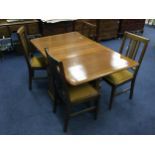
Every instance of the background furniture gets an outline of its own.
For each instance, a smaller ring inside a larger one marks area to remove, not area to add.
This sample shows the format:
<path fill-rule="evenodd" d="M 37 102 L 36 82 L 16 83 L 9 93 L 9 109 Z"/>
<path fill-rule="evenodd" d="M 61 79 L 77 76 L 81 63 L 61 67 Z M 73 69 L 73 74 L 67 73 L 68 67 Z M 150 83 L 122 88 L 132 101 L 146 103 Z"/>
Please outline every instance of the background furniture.
<path fill-rule="evenodd" d="M 119 52 L 132 59 L 138 62 L 139 64 L 137 67 L 133 68 L 132 67 L 132 72 L 125 70 L 118 72 L 109 75 L 104 78 L 106 82 L 107 82 L 112 86 L 111 99 L 110 97 L 109 109 L 113 108 L 112 107 L 112 105 L 114 98 L 114 96 L 118 95 L 127 91 L 130 90 L 130 99 L 132 98 L 134 89 L 135 82 L 138 71 L 143 59 L 146 49 L 148 45 L 149 39 L 131 33 L 125 32 L 123 39 L 122 46 L 121 44 L 120 50 Z M 131 86 L 130 88 L 125 90 L 121 92 L 116 94 L 116 89 L 119 85 L 120 86 L 128 82 L 131 82 Z"/>
<path fill-rule="evenodd" d="M 73 26 L 73 20 L 50 20 L 46 21 L 42 21 L 42 32 L 44 36 L 53 35 L 65 33 L 73 31 L 74 27 L 73 28 L 74 24 Z"/>
<path fill-rule="evenodd" d="M 119 20 L 117 19 L 103 19 L 101 20 L 97 20 L 97 33 L 96 31 L 97 35 L 96 35 L 97 37 L 96 39 L 97 41 L 110 39 L 117 38 L 119 26 Z"/>
<path fill-rule="evenodd" d="M 145 19 L 84 19 L 74 20 L 64 19 L 56 20 L 58 19 L 46 20 L 35 20 L 37 19 L 29 20 L 22 20 L 24 19 L 15 21 L 7 22 L 7 20 L 0 20 L 0 37 L 2 38 L 3 36 L 8 37 L 10 36 L 12 32 L 16 32 L 19 27 L 23 25 L 27 28 L 26 29 L 28 36 L 32 38 L 35 37 L 43 35 L 46 36 L 52 35 L 65 33 L 75 31 L 81 32 L 81 28 L 83 24 L 83 21 L 89 23 L 95 27 L 90 31 L 90 36 L 95 36 L 95 40 L 100 41 L 100 40 L 104 40 L 116 38 L 121 35 L 126 31 L 137 33 L 138 32 L 143 32 L 144 25 L 145 23 Z M 84 32 L 83 30 L 83 35 L 87 30 L 86 28 Z"/>
<path fill-rule="evenodd" d="M 32 20 L 23 20 L 25 19 L 21 20 L 9 21 L 9 22 L 5 19 L 2 20 L 1 18 L 0 23 L 0 37 L 1 39 L 4 35 L 6 37 L 10 37 L 13 32 L 17 32 L 17 31 L 21 26 L 25 26 L 27 35 L 40 36 L 41 34 L 41 30 L 39 20 L 34 19 Z"/>
<path fill-rule="evenodd" d="M 145 24 L 151 25 L 155 25 L 155 19 L 146 19 L 145 22 Z"/>
<path fill-rule="evenodd" d="M 119 32 L 118 30 L 119 35 L 121 35 L 126 31 L 134 33 L 141 32 L 143 32 L 144 31 L 145 19 L 121 19 L 120 21 L 119 28 Z"/>
<path fill-rule="evenodd" d="M 1 57 L 5 52 L 10 51 L 11 51 L 13 47 L 12 44 L 11 39 L 9 38 L 5 39 L 0 39 L 0 47 Z"/>
<path fill-rule="evenodd" d="M 11 41 L 12 46 L 14 51 L 18 51 L 16 52 L 21 53 L 22 47 L 20 44 L 18 37 L 16 33 L 18 29 L 22 26 L 26 27 L 25 28 L 26 33 L 28 36 L 28 38 L 33 38 L 38 37 L 42 35 L 42 31 L 40 21 L 35 19 L 31 20 L 22 19 L 18 20 L 11 20 L 1 19 L 0 22 L 0 38 L 3 38 L 3 40 L 7 40 L 10 39 Z"/>
<path fill-rule="evenodd" d="M 80 32 L 80 28 L 82 23 L 81 21 L 86 21 L 90 23 L 95 25 L 96 27 L 96 29 L 92 32 L 91 36 L 92 35 L 96 36 L 96 39 L 97 41 L 111 39 L 116 38 L 121 35 L 126 31 L 127 31 L 135 33 L 139 32 L 143 32 L 144 27 L 145 23 L 145 19 L 82 19 L 80 20 L 76 20 L 75 23 L 75 31 L 76 31 Z"/>
<path fill-rule="evenodd" d="M 114 38 L 118 38 L 117 37 L 119 26 L 119 20 L 117 19 L 85 19 L 83 20 L 76 20 L 75 23 L 75 31 L 76 31 L 80 32 L 81 24 L 82 26 L 82 21 L 85 21 L 94 25 L 95 27 L 96 25 L 96 29 L 94 29 L 91 33 L 91 35 L 96 36 L 96 39 L 97 41 L 110 39 Z"/>
<path fill-rule="evenodd" d="M 93 27 L 91 31 L 89 32 L 89 36 L 95 36 L 96 38 L 96 20 L 94 19 L 86 20 L 88 19 L 81 19 L 79 20 L 75 20 L 74 23 L 74 31 L 76 31 L 86 36 L 87 36 L 88 31 L 87 28 L 90 29 L 92 27 Z M 83 23 L 87 23 L 86 22 L 91 25 L 93 25 L 89 27 L 89 26 L 84 27 L 86 24 Z"/>
<path fill-rule="evenodd" d="M 81 19 L 79 26 L 80 26 L 78 30 L 81 34 L 93 40 L 97 39 L 96 38 L 96 33 L 93 32 L 96 32 L 96 25 L 86 21 L 82 20 Z"/>

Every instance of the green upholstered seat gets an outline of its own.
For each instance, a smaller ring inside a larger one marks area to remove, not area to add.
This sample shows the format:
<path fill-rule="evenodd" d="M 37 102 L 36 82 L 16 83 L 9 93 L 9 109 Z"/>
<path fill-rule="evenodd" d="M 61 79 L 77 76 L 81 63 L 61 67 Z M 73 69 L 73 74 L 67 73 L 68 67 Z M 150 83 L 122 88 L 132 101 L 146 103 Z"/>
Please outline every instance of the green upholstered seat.
<path fill-rule="evenodd" d="M 93 97 L 98 96 L 99 94 L 97 90 L 89 84 L 87 83 L 85 84 L 84 84 L 77 86 L 70 86 L 69 89 L 69 94 L 71 102 L 76 103 L 74 102 L 79 102 L 79 101 L 87 99 Z"/>
<path fill-rule="evenodd" d="M 127 70 L 122 70 L 124 71 L 117 72 L 107 76 L 105 78 L 107 81 L 115 85 L 118 85 L 123 83 L 127 81 L 132 79 L 133 77 L 133 73 L 132 73 Z"/>
<path fill-rule="evenodd" d="M 47 64 L 46 63 L 45 58 L 40 56 L 41 57 L 37 57 L 35 56 L 31 58 L 31 66 L 34 68 L 41 68 L 46 67 Z"/>

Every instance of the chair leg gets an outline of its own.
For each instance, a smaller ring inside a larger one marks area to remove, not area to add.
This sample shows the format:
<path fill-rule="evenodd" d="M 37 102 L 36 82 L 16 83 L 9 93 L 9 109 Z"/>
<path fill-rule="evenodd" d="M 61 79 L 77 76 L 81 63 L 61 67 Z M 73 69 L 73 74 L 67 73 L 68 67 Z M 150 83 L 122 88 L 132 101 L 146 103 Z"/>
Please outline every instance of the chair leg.
<path fill-rule="evenodd" d="M 34 71 L 32 71 L 32 77 L 34 77 Z"/>
<path fill-rule="evenodd" d="M 64 125 L 64 132 L 67 132 L 69 122 L 70 116 L 70 112 L 69 108 L 66 108 L 65 114 Z"/>
<path fill-rule="evenodd" d="M 109 110 L 113 109 L 112 108 L 112 106 L 114 99 L 116 88 L 115 86 L 112 86 L 111 97 L 110 97 Z"/>
<path fill-rule="evenodd" d="M 130 94 L 129 99 L 132 99 L 134 90 L 135 80 L 131 81 L 131 83 Z"/>
<path fill-rule="evenodd" d="M 97 118 L 99 110 L 99 99 L 98 97 L 95 101 L 95 107 L 96 105 L 95 112 L 94 119 L 97 120 Z"/>
<path fill-rule="evenodd" d="M 34 71 L 29 71 L 29 90 L 32 90 L 32 78 L 34 73 L 32 72 Z"/>
<path fill-rule="evenodd" d="M 59 103 L 58 99 L 54 99 L 53 110 L 54 114 L 55 112 L 56 114 L 57 106 Z"/>
<path fill-rule="evenodd" d="M 69 121 L 69 114 L 66 114 L 65 118 L 66 117 L 64 121 L 64 132 L 67 132 Z"/>
<path fill-rule="evenodd" d="M 53 106 L 53 112 L 56 113 L 57 107 L 57 103 L 54 103 Z M 56 102 L 55 100 L 54 102 Z"/>

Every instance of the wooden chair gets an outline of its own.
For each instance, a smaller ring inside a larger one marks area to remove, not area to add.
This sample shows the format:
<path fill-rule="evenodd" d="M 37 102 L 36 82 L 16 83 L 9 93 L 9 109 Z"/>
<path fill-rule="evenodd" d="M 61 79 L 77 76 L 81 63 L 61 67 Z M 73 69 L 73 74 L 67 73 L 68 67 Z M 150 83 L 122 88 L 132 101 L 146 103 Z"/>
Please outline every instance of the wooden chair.
<path fill-rule="evenodd" d="M 95 36 L 96 32 L 96 25 L 93 24 L 86 21 L 81 21 L 81 24 L 80 33 L 85 36 L 93 40 L 97 39 L 96 38 L 96 34 Z"/>
<path fill-rule="evenodd" d="M 32 80 L 35 79 L 39 79 L 35 77 L 34 76 L 34 71 L 37 70 L 44 70 L 46 69 L 46 65 L 45 58 L 44 59 L 41 55 L 40 57 L 34 56 L 33 55 L 30 48 L 30 44 L 26 34 L 25 27 L 23 26 L 19 28 L 17 32 L 18 35 L 22 46 L 23 48 L 23 52 L 25 57 L 29 72 L 29 88 L 31 91 L 32 87 Z"/>
<path fill-rule="evenodd" d="M 130 94 L 129 98 L 132 99 L 133 95 L 134 87 L 137 74 L 141 64 L 146 50 L 148 45 L 149 39 L 143 37 L 138 35 L 127 32 L 125 32 L 124 35 L 121 47 L 120 48 L 120 53 L 123 54 L 128 57 L 138 62 L 139 64 L 139 66 L 131 69 L 129 70 L 124 70 L 117 72 L 105 77 L 104 80 L 109 83 L 112 87 L 111 97 L 110 98 L 109 109 L 113 108 L 112 107 L 112 105 L 114 98 L 114 96 L 121 94 L 130 90 Z M 131 82 L 131 84 L 130 88 L 123 90 L 122 92 L 116 93 L 116 89 L 117 87 L 122 85 L 128 82 Z"/>
<path fill-rule="evenodd" d="M 99 97 L 100 95 L 98 90 L 97 90 L 89 84 L 88 83 L 77 86 L 72 86 L 67 83 L 65 79 L 63 64 L 62 62 L 55 59 L 55 58 L 48 55 L 47 48 L 46 50 L 48 61 L 48 70 L 49 74 L 47 75 L 53 76 L 48 78 L 53 82 L 48 82 L 52 84 L 51 88 L 53 89 L 51 93 L 52 94 L 54 94 L 55 101 L 54 106 L 54 111 L 56 111 L 56 107 L 59 102 L 63 103 L 64 107 L 65 107 L 64 126 L 64 132 L 66 132 L 68 127 L 68 123 L 70 118 L 79 114 L 90 111 L 94 111 L 95 117 L 96 120 L 99 107 Z M 90 105 L 87 105 L 86 108 L 83 109 L 79 111 L 73 112 L 72 108 L 75 106 L 83 103 L 84 104 L 88 104 L 88 101 L 94 101 L 94 103 Z"/>
<path fill-rule="evenodd" d="M 51 69 L 51 65 L 49 60 L 48 62 L 49 56 L 47 53 L 48 53 L 48 49 L 46 48 L 45 47 L 45 51 L 47 58 L 47 67 L 48 81 L 48 93 L 52 101 L 53 105 L 53 111 L 55 114 L 56 110 L 59 100 L 57 100 L 55 86 L 54 87 L 53 71 Z"/>

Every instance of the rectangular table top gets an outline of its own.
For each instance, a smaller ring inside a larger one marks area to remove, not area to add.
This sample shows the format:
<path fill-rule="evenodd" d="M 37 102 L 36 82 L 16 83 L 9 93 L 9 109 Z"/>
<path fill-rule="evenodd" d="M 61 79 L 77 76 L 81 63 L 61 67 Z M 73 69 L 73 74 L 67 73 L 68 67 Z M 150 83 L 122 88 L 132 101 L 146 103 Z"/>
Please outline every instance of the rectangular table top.
<path fill-rule="evenodd" d="M 42 55 L 46 57 L 45 50 L 43 49 L 48 48 L 49 55 L 63 62 L 65 73 L 66 80 L 72 85 L 77 85 L 97 79 L 105 76 L 119 71 L 125 69 L 137 66 L 139 64 L 138 63 L 129 58 L 126 57 L 116 52 L 111 49 L 104 46 L 94 41 L 89 39 L 77 32 L 72 32 L 68 33 L 62 34 L 32 39 L 31 42 L 42 54 Z"/>

